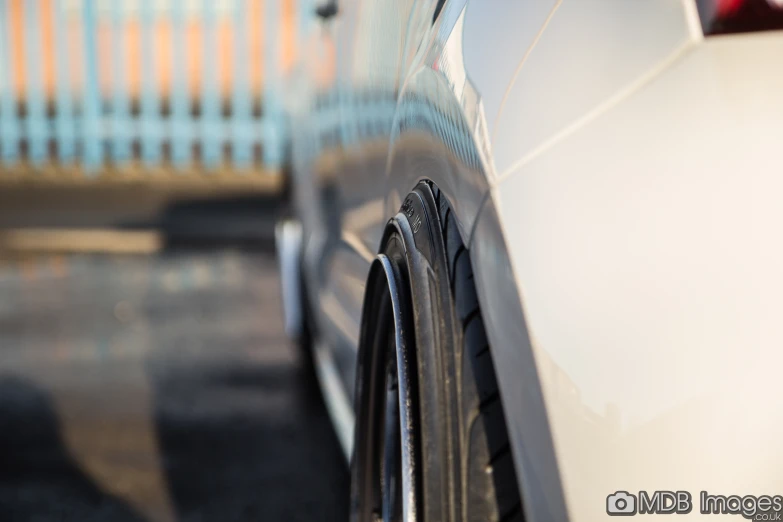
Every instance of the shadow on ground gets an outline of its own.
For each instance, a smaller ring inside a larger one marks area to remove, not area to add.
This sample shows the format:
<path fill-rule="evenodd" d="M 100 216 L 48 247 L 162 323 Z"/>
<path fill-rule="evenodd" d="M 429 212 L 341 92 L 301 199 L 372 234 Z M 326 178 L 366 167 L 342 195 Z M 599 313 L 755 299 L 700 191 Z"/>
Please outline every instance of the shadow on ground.
<path fill-rule="evenodd" d="M 0 264 L 0 521 L 248 521 L 347 520 L 348 472 L 307 360 L 283 336 L 274 259 L 268 254 L 223 250 L 210 252 L 168 251 L 153 257 L 72 256 L 61 258 L 42 257 Z"/>
<path fill-rule="evenodd" d="M 179 520 L 278 520 L 282 521 L 347 520 L 347 472 L 311 370 L 304 363 L 305 358 L 296 357 L 296 361 L 268 361 L 243 365 L 219 363 L 202 368 L 182 367 L 160 369 L 165 364 L 156 364 L 157 404 L 159 441 L 166 463 L 166 473 L 172 499 Z"/>
<path fill-rule="evenodd" d="M 46 393 L 27 380 L 14 377 L 0 378 L 0 397 L 2 401 L 0 427 L 0 511 L 3 520 L 14 520 L 34 522 L 67 520 L 133 522 L 143 520 L 128 505 L 102 490 L 84 474 L 70 456 L 62 441 L 55 409 Z"/>

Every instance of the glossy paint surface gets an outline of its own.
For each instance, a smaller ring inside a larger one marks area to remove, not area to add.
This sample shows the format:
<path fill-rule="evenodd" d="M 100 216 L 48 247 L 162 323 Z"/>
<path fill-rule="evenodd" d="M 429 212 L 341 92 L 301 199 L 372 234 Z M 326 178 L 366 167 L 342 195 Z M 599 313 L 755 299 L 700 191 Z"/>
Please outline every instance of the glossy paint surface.
<path fill-rule="evenodd" d="M 690 48 L 655 79 L 515 171 L 498 187 L 496 198 L 522 300 L 549 417 L 571 519 L 594 520 L 606 515 L 600 498 L 617 490 L 676 489 L 743 494 L 773 494 L 783 488 L 780 470 L 783 458 L 778 442 L 783 434 L 783 400 L 776 387 L 783 335 L 778 320 L 783 283 L 779 263 L 783 250 L 773 238 L 782 217 L 779 145 L 783 132 L 783 75 L 775 65 L 783 52 L 783 35 L 773 33 L 707 40 Z"/>
<path fill-rule="evenodd" d="M 783 485 L 773 472 L 783 461 L 772 441 L 783 434 L 781 399 L 772 390 L 782 334 L 774 327 L 781 291 L 774 228 L 780 221 L 779 145 L 783 131 L 783 70 L 775 65 L 783 54 L 781 33 L 704 39 L 692 0 L 613 0 L 447 1 L 434 21 L 435 0 L 341 2 L 338 18 L 317 27 L 317 37 L 337 42 L 338 64 L 329 82 L 320 84 L 304 68 L 294 110 L 294 190 L 304 226 L 306 279 L 322 335 L 343 365 L 346 386 L 350 389 L 365 281 L 385 223 L 420 179 L 431 179 L 447 196 L 470 254 L 505 408 L 527 519 L 597 521 L 606 518 L 605 497 L 616 490 L 713 489 L 720 494 L 777 493 Z"/>

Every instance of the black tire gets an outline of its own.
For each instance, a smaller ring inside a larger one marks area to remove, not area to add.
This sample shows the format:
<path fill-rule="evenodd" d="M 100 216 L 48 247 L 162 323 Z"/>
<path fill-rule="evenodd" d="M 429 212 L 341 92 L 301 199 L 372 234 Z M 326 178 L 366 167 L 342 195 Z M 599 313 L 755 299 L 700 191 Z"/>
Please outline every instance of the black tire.
<path fill-rule="evenodd" d="M 380 250 L 395 267 L 403 316 L 409 319 L 407 355 L 415 364 L 410 394 L 413 418 L 417 419 L 410 444 L 415 447 L 416 519 L 427 521 L 484 521 L 506 522 L 523 520 L 519 491 L 491 355 L 475 287 L 469 253 L 463 244 L 449 204 L 436 187 L 422 182 L 408 197 L 400 213 L 390 223 Z M 372 369 L 375 360 L 387 360 L 388 356 L 371 352 L 385 351 L 386 339 L 379 331 L 385 323 L 377 317 L 390 307 L 381 304 L 390 296 L 377 281 L 379 271 L 371 272 L 366 298 L 357 377 L 357 421 L 356 444 L 352 473 L 352 510 L 356 521 L 368 520 L 367 490 L 371 489 L 372 475 L 384 467 L 367 463 L 377 457 L 379 425 L 371 426 L 373 407 L 380 407 L 373 398 L 386 383 L 380 371 Z"/>

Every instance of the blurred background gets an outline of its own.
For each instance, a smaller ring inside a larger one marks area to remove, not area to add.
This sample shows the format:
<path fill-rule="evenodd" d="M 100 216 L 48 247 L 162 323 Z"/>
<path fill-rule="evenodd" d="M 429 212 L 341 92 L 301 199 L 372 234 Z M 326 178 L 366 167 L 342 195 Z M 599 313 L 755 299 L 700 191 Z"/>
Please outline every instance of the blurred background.
<path fill-rule="evenodd" d="M 0 520 L 150 520 L 338 520 L 347 518 L 347 471 L 306 356 L 285 339 L 272 237 L 274 222 L 284 206 L 287 125 L 282 99 L 286 76 L 300 57 L 303 27 L 313 22 L 313 0 L 0 0 Z"/>

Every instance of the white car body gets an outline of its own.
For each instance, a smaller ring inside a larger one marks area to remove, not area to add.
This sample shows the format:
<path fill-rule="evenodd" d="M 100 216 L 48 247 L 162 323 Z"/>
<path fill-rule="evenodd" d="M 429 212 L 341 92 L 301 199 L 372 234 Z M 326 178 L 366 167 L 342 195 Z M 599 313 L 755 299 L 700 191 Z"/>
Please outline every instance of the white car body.
<path fill-rule="evenodd" d="M 700 518 L 698 492 L 727 495 L 783 495 L 783 395 L 779 387 L 783 356 L 783 252 L 777 233 L 783 217 L 783 31 L 704 37 L 695 0 L 448 0 L 433 24 L 434 0 L 381 0 L 363 3 L 341 0 L 334 23 L 311 26 L 309 53 L 325 38 L 334 42 L 338 58 L 331 80 L 317 84 L 314 63 L 302 65 L 291 89 L 294 193 L 303 227 L 305 279 L 324 347 L 344 369 L 352 353 L 336 346 L 357 344 L 364 282 L 385 221 L 397 212 L 404 197 L 422 177 L 433 181 L 449 198 L 470 254 L 498 378 L 527 519 L 587 522 L 607 519 L 606 496 L 617 491 L 685 490 L 693 494 L 694 510 L 682 519 Z M 349 94 L 365 88 L 392 93 L 373 104 L 382 133 L 362 131 L 367 112 L 357 109 Z M 337 229 L 324 224 L 324 198 L 318 193 L 319 179 L 331 179 L 340 205 Z M 313 101 L 317 90 L 334 89 L 334 108 L 318 112 Z M 337 145 L 323 146 L 322 127 L 338 132 Z M 340 370 L 349 397 L 351 372 Z M 369 179 L 370 187 L 356 186 L 356 179 Z"/>

